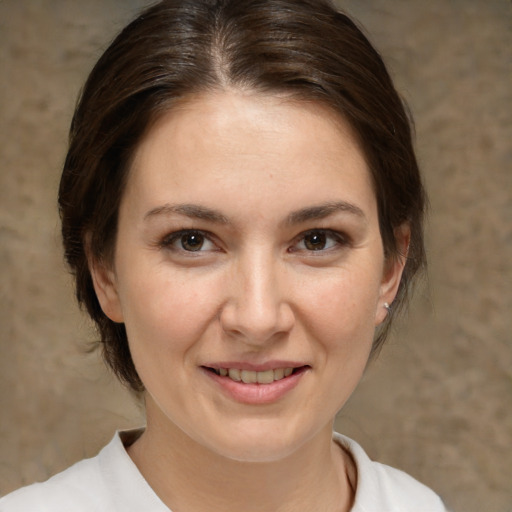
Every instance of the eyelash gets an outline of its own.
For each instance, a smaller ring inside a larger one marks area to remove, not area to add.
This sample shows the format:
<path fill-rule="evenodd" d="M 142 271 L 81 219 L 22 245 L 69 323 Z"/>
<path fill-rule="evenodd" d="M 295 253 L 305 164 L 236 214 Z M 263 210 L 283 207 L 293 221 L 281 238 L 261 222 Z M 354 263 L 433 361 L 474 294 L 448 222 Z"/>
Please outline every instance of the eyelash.
<path fill-rule="evenodd" d="M 159 245 L 163 248 L 180 251 L 186 253 L 205 252 L 201 250 L 205 242 L 210 242 L 208 243 L 215 244 L 212 240 L 212 235 L 205 231 L 194 229 L 184 229 L 179 231 L 171 233 L 164 238 Z M 174 243 L 181 241 L 179 240 L 186 236 L 198 236 L 202 238 L 201 246 L 197 251 L 192 250 L 188 250 L 183 247 L 173 247 Z"/>
<path fill-rule="evenodd" d="M 293 246 L 289 250 L 289 252 L 294 252 L 303 251 L 309 253 L 317 253 L 314 255 L 320 255 L 332 250 L 349 245 L 350 241 L 347 235 L 330 229 L 312 229 L 302 233 L 295 239 L 296 241 Z M 305 244 L 308 236 L 313 236 L 318 235 L 325 238 L 324 240 L 327 244 L 329 239 L 330 239 L 332 243 L 330 247 L 317 249 L 308 249 L 307 247 L 297 248 L 300 243 Z"/>
<path fill-rule="evenodd" d="M 300 252 L 313 253 L 317 256 L 340 247 L 349 245 L 350 240 L 345 234 L 328 229 L 312 229 L 301 233 L 295 238 L 293 244 L 287 251 L 291 253 Z M 190 255 L 195 253 L 208 252 L 212 250 L 203 250 L 204 243 L 209 243 L 217 247 L 210 232 L 194 229 L 184 229 L 179 231 L 171 233 L 164 237 L 158 245 L 162 248 L 178 251 Z M 331 241 L 330 247 L 325 248 L 311 249 L 306 246 L 299 248 L 299 244 L 307 244 L 306 240 L 308 236 L 319 236 L 321 241 L 327 244 Z M 183 247 L 183 237 L 187 236 L 192 237 L 198 235 L 201 239 L 200 247 L 196 250 L 188 250 Z M 181 238 L 182 242 L 181 247 L 173 247 L 175 243 L 180 241 Z"/>

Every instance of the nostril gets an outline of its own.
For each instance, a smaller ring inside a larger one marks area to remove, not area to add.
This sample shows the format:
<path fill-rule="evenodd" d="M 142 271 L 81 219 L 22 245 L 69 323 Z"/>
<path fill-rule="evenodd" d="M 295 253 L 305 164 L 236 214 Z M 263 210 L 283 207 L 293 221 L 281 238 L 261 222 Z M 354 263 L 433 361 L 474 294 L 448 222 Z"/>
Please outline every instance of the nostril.
<path fill-rule="evenodd" d="M 252 343 L 260 343 L 269 341 L 275 338 L 277 334 L 289 333 L 293 327 L 295 320 L 294 314 L 290 306 L 285 303 L 264 303 L 255 301 L 251 301 L 246 297 L 243 301 L 230 303 L 225 305 L 220 313 L 219 317 L 222 329 L 226 332 L 236 336 L 245 338 Z"/>

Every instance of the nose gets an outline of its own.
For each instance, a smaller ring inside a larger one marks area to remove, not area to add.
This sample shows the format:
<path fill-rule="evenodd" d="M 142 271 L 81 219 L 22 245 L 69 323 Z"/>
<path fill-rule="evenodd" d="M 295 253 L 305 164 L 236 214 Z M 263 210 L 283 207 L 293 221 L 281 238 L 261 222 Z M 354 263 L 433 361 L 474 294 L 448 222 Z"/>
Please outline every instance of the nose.
<path fill-rule="evenodd" d="M 240 259 L 234 266 L 235 270 L 232 276 L 231 282 L 227 285 L 229 296 L 222 309 L 220 316 L 221 325 L 225 332 L 242 340 L 248 345 L 260 345 L 282 336 L 291 331 L 295 321 L 293 309 L 289 300 L 290 288 L 286 284 L 286 272 L 279 268 L 279 263 L 268 255 L 260 254 Z"/>

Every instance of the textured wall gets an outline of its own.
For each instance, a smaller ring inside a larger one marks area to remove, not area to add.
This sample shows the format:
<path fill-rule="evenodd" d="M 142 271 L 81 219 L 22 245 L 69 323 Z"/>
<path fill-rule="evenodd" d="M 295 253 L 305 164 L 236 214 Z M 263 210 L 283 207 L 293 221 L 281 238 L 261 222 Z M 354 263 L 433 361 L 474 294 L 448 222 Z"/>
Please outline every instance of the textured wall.
<path fill-rule="evenodd" d="M 511 345 L 512 290 L 511 47 L 511 3 L 505 0 L 432 0 L 428 2 L 397 0 L 349 0 L 339 2 L 365 25 L 388 62 L 398 86 L 411 107 L 417 122 L 417 149 L 432 200 L 428 234 L 430 265 L 429 281 L 419 290 L 408 320 L 403 322 L 340 416 L 337 428 L 361 441 L 373 457 L 406 470 L 438 491 L 457 512 L 503 512 L 512 510 L 512 356 Z M 88 70 L 112 36 L 145 1 L 109 0 L 1 0 L 0 5 L 0 447 L 0 494 L 54 473 L 78 459 L 93 454 L 118 429 L 141 423 L 141 415 L 136 405 L 103 368 L 97 355 L 84 353 L 93 335 L 86 320 L 78 314 L 60 252 L 56 206 L 56 191 L 74 100 Z"/>

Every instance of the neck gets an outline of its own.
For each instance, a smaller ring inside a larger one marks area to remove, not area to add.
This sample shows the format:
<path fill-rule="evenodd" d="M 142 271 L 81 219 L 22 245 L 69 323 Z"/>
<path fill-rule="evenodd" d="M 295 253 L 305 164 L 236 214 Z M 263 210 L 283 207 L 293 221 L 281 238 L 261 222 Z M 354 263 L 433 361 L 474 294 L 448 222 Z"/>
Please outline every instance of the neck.
<path fill-rule="evenodd" d="M 270 462 L 241 462 L 224 457 L 195 442 L 175 425 L 168 421 L 160 425 L 149 416 L 146 432 L 127 450 L 146 480 L 163 502 L 171 509 L 185 512 L 199 510 L 206 512 L 227 512 L 243 510 L 247 512 L 270 510 L 278 512 L 305 511 L 345 512 L 350 510 L 353 499 L 353 491 L 348 478 L 350 459 L 331 439 L 331 424 L 327 426 L 298 450 L 284 459 Z"/>

